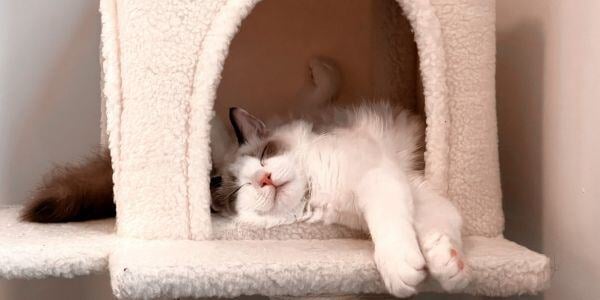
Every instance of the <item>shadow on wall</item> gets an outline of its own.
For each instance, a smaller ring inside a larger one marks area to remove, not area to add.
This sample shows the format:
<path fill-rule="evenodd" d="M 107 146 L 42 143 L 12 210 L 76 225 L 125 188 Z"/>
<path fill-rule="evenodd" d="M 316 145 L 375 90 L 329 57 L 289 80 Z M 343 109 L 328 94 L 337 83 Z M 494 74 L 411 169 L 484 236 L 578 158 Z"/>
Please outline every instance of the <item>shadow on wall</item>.
<path fill-rule="evenodd" d="M 43 299 L 48 300 L 79 299 L 111 300 L 116 299 L 112 294 L 109 276 L 108 274 L 96 274 L 98 275 L 82 276 L 70 279 L 53 278 L 49 279 L 27 280 L 0 280 L 0 299 L 15 299 L 24 300 Z"/>
<path fill-rule="evenodd" d="M 497 73 L 496 80 L 500 162 L 503 193 L 503 202 L 506 221 L 505 237 L 533 250 L 541 251 L 543 243 L 542 236 L 543 217 L 542 164 L 542 139 L 544 86 L 544 36 L 541 25 L 535 22 L 525 22 L 506 30 L 497 32 Z M 514 297 L 511 299 L 543 299 L 543 295 L 533 296 Z"/>

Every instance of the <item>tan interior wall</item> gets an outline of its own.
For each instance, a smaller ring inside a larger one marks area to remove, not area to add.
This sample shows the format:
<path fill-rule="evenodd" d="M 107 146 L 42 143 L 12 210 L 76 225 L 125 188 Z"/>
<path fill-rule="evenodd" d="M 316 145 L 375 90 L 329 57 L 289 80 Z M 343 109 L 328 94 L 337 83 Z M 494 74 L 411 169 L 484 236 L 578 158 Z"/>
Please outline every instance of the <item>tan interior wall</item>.
<path fill-rule="evenodd" d="M 265 0 L 260 2 L 246 19 L 232 42 L 229 55 L 225 63 L 222 80 L 219 87 L 215 107 L 221 117 L 226 117 L 227 107 L 242 106 L 262 117 L 272 114 L 280 114 L 292 109 L 298 100 L 296 95 L 307 78 L 307 64 L 310 58 L 316 56 L 326 56 L 334 59 L 340 66 L 343 78 L 343 85 L 339 100 L 344 103 L 358 102 L 364 99 L 390 99 L 403 102 L 421 112 L 421 105 L 417 105 L 419 86 L 417 50 L 409 23 L 404 17 L 398 4 L 392 0 Z"/>

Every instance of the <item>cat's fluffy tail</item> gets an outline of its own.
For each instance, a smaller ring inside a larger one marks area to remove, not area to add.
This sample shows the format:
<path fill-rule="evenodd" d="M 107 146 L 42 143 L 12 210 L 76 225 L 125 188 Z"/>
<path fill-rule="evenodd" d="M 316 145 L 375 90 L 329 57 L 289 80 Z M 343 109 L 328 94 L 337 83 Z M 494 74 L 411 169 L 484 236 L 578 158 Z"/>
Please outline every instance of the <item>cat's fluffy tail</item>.
<path fill-rule="evenodd" d="M 21 219 L 25 221 L 44 223 L 54 223 L 91 220 L 111 217 L 115 216 L 115 205 L 113 201 L 113 188 L 111 160 L 109 152 L 104 151 L 89 158 L 80 164 L 56 167 L 44 180 L 22 212 Z"/>

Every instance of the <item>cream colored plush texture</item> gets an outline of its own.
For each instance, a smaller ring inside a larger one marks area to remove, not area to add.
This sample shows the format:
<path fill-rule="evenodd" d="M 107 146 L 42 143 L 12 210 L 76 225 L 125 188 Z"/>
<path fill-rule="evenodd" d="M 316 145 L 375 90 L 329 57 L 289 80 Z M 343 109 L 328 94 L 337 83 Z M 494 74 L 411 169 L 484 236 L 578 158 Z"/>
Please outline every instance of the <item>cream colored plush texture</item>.
<path fill-rule="evenodd" d="M 203 239 L 210 236 L 208 174 L 210 167 L 210 158 L 208 141 L 209 123 L 212 113 L 209 99 L 201 100 L 194 96 L 199 108 L 192 111 L 191 96 L 197 89 L 191 88 L 195 75 L 195 69 L 200 54 L 199 46 L 210 26 L 213 18 L 223 1 L 118 1 L 102 0 L 104 27 L 111 29 L 115 23 L 118 45 L 114 45 L 113 36 L 103 33 L 105 65 L 120 63 L 118 67 L 105 67 L 106 78 L 120 78 L 120 94 L 113 91 L 118 85 L 105 83 L 103 91 L 107 96 L 107 130 L 109 134 L 109 143 L 115 166 L 115 196 L 117 203 L 118 231 L 121 235 L 149 238 Z M 197 135 L 201 143 L 192 141 L 191 135 Z M 111 62 L 109 55 L 119 53 Z"/>
<path fill-rule="evenodd" d="M 255 227 L 251 227 L 246 224 L 240 224 L 231 220 L 219 217 L 212 217 L 213 231 L 213 239 L 218 240 L 277 240 L 300 239 L 315 239 L 319 240 L 347 238 L 368 239 L 368 235 L 362 232 L 353 230 L 346 227 L 335 225 L 328 226 L 320 224 L 297 223 L 283 226 L 279 226 L 267 229 Z"/>
<path fill-rule="evenodd" d="M 269 295 L 322 295 L 384 292 L 372 259 L 372 244 L 360 234 L 346 229 L 302 224 L 268 230 L 249 228 L 219 219 L 212 220 L 209 212 L 210 128 L 215 94 L 229 45 L 242 20 L 259 0 L 161 1 L 101 0 L 102 24 L 102 56 L 107 134 L 114 165 L 115 196 L 117 204 L 116 235 L 112 221 L 54 225 L 31 225 L 17 222 L 15 208 L 0 209 L 3 230 L 0 234 L 0 276 L 9 278 L 20 277 L 71 276 L 104 270 L 108 259 L 114 292 L 121 297 L 231 296 L 257 293 Z M 465 255 L 476 276 L 466 292 L 495 296 L 537 292 L 546 286 L 550 275 L 548 258 L 503 239 L 487 237 L 500 236 L 503 229 L 498 162 L 494 94 L 494 4 L 488 1 L 468 0 L 399 0 L 413 29 L 419 55 L 427 121 L 426 177 L 439 192 L 447 195 L 460 208 L 465 220 L 465 233 L 473 236 L 465 238 Z M 436 288 L 425 284 L 422 289 Z"/>
<path fill-rule="evenodd" d="M 179 297 L 204 297 L 208 296 L 231 297 L 240 295 L 265 294 L 270 296 L 285 295 L 293 296 L 386 293 L 373 260 L 372 243 L 367 240 L 352 239 L 264 241 L 144 241 L 123 239 L 110 259 L 110 265 L 113 290 L 118 297 L 130 298 Z M 470 237 L 465 240 L 466 259 L 473 269 L 475 281 L 467 288 L 466 293 L 494 296 L 503 296 L 538 291 L 544 287 L 550 276 L 548 260 L 545 256 L 538 254 L 516 244 L 499 238 Z M 439 291 L 435 283 L 428 281 L 419 288 L 423 291 Z"/>
<path fill-rule="evenodd" d="M 178 2 L 103 0 L 103 65 L 105 73 L 104 94 L 106 98 L 107 130 L 110 134 L 109 143 L 115 162 L 115 190 L 119 214 L 118 231 L 125 236 L 145 238 L 205 239 L 210 237 L 211 230 L 208 206 L 209 137 L 213 103 L 229 45 L 243 19 L 259 0 Z M 497 148 L 494 89 L 494 58 L 495 54 L 494 19 L 494 6 L 488 2 L 462 0 L 406 1 L 399 1 L 413 29 L 419 55 L 427 122 L 426 176 L 432 185 L 458 205 L 465 219 L 464 233 L 470 235 L 498 236 L 503 229 Z M 124 199 L 145 199 L 135 201 Z"/>
<path fill-rule="evenodd" d="M 502 234 L 504 227 L 504 219 L 502 209 L 499 170 L 495 93 L 495 1 L 467 0 L 431 0 L 441 24 L 447 62 L 447 78 L 451 119 L 449 180 L 449 196 L 462 212 L 464 223 L 464 233 L 468 235 L 483 235 L 492 237 Z"/>
<path fill-rule="evenodd" d="M 284 295 L 378 293 L 384 292 L 372 258 L 372 244 L 364 235 L 342 227 L 298 224 L 265 230 L 245 227 L 217 218 L 213 222 L 215 226 L 214 235 L 219 241 L 179 241 L 167 240 L 157 241 L 122 238 L 115 234 L 113 219 L 80 223 L 58 224 L 30 224 L 17 221 L 20 207 L 2 207 L 0 211 L 0 246 L 0 278 L 15 278 L 70 277 L 105 271 L 109 262 L 114 292 L 118 297 L 135 298 L 201 296 L 231 296 L 246 294 Z M 465 239 L 466 260 L 474 271 L 474 280 L 466 292 L 494 296 L 536 292 L 544 288 L 550 277 L 550 266 L 548 258 L 500 238 L 469 237 Z M 428 282 L 422 286 L 422 290 L 438 290 L 435 284 Z M 251 237 L 254 241 L 240 241 Z"/>
<path fill-rule="evenodd" d="M 57 224 L 36 224 L 19 222 L 17 218 L 21 207 L 0 207 L 0 278 L 21 278 L 69 277 L 107 270 L 108 256 L 115 245 L 114 220 L 105 220 L 81 223 Z"/>
<path fill-rule="evenodd" d="M 258 1 L 207 1 L 185 2 L 143 1 L 139 2 L 103 0 L 103 21 L 109 33 L 103 33 L 105 83 L 103 91 L 106 96 L 107 130 L 115 167 L 115 197 L 118 204 L 118 231 L 125 236 L 148 238 L 204 239 L 210 236 L 208 173 L 210 169 L 209 140 L 214 98 L 229 45 L 243 19 Z M 427 124 L 426 178 L 442 193 L 446 194 L 448 189 L 448 149 L 449 115 L 444 71 L 445 63 L 440 27 L 434 12 L 426 1 L 400 1 L 409 21 L 415 29 L 415 37 L 420 57 Z M 118 48 L 112 37 L 110 31 L 118 35 Z M 119 30 L 112 31 L 115 24 Z M 119 66 L 110 66 L 111 61 Z"/>
<path fill-rule="evenodd" d="M 115 228 L 115 219 L 110 219 L 95 221 L 60 224 L 41 224 L 19 222 L 18 216 L 22 208 L 18 206 L 0 206 L 0 274 L 0 278 L 33 278 L 56 277 L 69 277 L 107 270 L 108 258 L 118 241 Z M 333 226 L 298 224 L 282 226 L 270 229 L 254 228 L 240 225 L 223 218 L 215 217 L 215 223 L 214 238 L 222 240 L 243 239 L 267 239 L 278 240 L 301 239 L 332 239 L 349 238 L 366 239 L 367 235 L 339 226 Z"/>

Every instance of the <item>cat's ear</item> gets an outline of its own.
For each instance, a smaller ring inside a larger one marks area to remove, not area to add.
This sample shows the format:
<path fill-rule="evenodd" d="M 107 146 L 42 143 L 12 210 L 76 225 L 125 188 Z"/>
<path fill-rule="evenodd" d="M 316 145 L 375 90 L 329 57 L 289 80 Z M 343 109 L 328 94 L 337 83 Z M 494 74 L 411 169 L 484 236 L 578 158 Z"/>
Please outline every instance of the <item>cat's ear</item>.
<path fill-rule="evenodd" d="M 229 115 L 231 123 L 236 135 L 239 144 L 241 145 L 245 143 L 250 139 L 264 137 L 267 133 L 267 129 L 265 124 L 259 119 L 249 113 L 245 110 L 241 108 L 236 107 L 232 107 L 229 111 Z"/>

